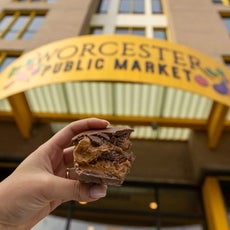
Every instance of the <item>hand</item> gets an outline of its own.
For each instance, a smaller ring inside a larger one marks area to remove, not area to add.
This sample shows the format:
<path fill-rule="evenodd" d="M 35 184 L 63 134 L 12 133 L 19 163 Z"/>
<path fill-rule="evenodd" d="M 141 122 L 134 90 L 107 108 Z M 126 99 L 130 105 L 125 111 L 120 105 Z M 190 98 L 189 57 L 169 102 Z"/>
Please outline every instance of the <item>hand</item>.
<path fill-rule="evenodd" d="M 70 124 L 60 131 L 26 158 L 9 177 L 0 183 L 0 229 L 2 225 L 4 229 L 30 229 L 59 205 L 64 202 L 72 200 L 89 202 L 94 201 L 106 195 L 106 186 L 100 185 L 85 184 L 73 179 L 66 179 L 66 168 L 73 163 L 73 156 L 72 154 L 73 148 L 67 148 L 70 144 L 71 139 L 77 134 L 83 131 L 93 129 L 102 129 L 109 125 L 107 121 L 94 118 L 76 121 Z"/>

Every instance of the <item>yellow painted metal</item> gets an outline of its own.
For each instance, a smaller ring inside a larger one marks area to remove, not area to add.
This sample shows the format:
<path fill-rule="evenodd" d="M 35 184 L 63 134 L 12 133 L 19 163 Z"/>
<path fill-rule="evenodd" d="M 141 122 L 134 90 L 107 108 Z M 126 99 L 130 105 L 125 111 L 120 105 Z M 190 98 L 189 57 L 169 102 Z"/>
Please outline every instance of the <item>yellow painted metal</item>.
<path fill-rule="evenodd" d="M 225 206 L 223 197 L 219 183 L 217 178 L 213 177 L 207 177 L 204 182 L 202 189 L 202 190 L 204 205 L 206 216 L 208 227 L 209 230 L 229 230 L 229 226 L 227 216 L 227 211 Z"/>
<path fill-rule="evenodd" d="M 7 55 L 7 53 L 5 52 L 1 52 L 0 55 L 0 65 L 3 63 Z"/>
<path fill-rule="evenodd" d="M 23 55 L 10 65 L 1 73 L 0 84 L 0 98 L 7 97 L 16 93 L 22 92 L 35 87 L 64 82 L 77 81 L 93 81 L 143 83 L 160 85 L 177 88 L 206 96 L 223 104 L 230 106 L 229 94 L 228 94 L 230 87 L 229 83 L 230 69 L 223 64 L 199 52 L 187 47 L 158 39 L 150 39 L 139 36 L 123 35 L 99 35 L 95 36 L 89 35 L 66 39 L 48 44 Z"/>
<path fill-rule="evenodd" d="M 221 137 L 221 134 L 224 128 L 224 124 L 229 107 L 226 106 L 222 104 L 215 102 L 214 103 L 209 117 L 208 124 L 208 128 L 207 126 L 208 132 L 208 136 L 209 142 L 208 144 L 210 148 L 214 148 L 217 147 L 218 144 Z"/>
<path fill-rule="evenodd" d="M 200 130 L 205 130 L 206 126 L 206 120 L 204 119 L 193 119 L 171 118 L 154 117 L 134 116 L 124 116 L 108 115 L 96 114 L 98 115 L 92 114 L 80 114 L 72 113 L 74 114 L 66 113 L 45 113 L 33 112 L 32 114 L 33 116 L 35 121 L 44 122 L 70 122 L 79 119 L 81 119 L 89 117 L 95 117 L 108 120 L 109 121 L 113 124 L 124 124 L 134 126 L 151 126 L 153 122 L 154 123 L 155 123 L 160 127 L 179 127 L 195 129 Z"/>
<path fill-rule="evenodd" d="M 25 96 L 24 93 L 20 93 L 9 97 L 8 100 L 12 108 L 14 118 L 19 129 L 19 130 L 24 138 L 29 138 L 30 136 L 31 129 L 32 125 L 32 120 L 33 120 L 31 112 Z"/>
<path fill-rule="evenodd" d="M 229 3 L 230 5 L 229 0 L 222 0 L 223 4 L 225 5 L 229 5 Z"/>

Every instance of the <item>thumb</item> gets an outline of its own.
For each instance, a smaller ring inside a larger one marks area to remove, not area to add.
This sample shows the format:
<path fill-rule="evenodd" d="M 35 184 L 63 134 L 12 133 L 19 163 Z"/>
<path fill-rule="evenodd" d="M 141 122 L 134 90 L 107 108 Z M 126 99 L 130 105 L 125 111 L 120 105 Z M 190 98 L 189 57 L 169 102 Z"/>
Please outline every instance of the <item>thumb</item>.
<path fill-rule="evenodd" d="M 68 179 L 56 176 L 52 176 L 52 183 L 50 183 L 51 187 L 49 194 L 47 194 L 50 200 L 56 200 L 60 199 L 64 201 L 74 200 L 79 201 L 83 201 L 87 202 L 94 201 L 101 198 L 106 196 L 107 189 L 107 185 L 97 184 L 93 184 L 81 183 L 80 181 L 76 180 Z M 47 191 L 49 191 L 48 188 Z"/>

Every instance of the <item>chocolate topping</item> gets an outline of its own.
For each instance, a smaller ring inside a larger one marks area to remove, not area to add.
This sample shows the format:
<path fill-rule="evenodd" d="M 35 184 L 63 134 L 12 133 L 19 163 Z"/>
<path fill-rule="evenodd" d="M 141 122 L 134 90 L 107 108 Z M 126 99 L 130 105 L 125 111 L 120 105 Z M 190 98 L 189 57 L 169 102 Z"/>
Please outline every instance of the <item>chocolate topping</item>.
<path fill-rule="evenodd" d="M 76 170 L 76 172 L 79 176 L 79 180 L 86 182 L 95 183 L 102 183 L 110 185 L 121 185 L 128 174 L 130 170 L 132 164 L 134 160 L 133 154 L 130 149 L 131 147 L 131 142 L 129 139 L 130 135 L 134 130 L 130 128 L 118 127 L 110 127 L 110 128 L 99 130 L 92 130 L 81 133 L 74 137 L 72 141 L 76 147 L 74 151 L 74 159 Z"/>
<path fill-rule="evenodd" d="M 122 138 L 123 139 L 129 138 L 130 135 L 134 130 L 130 128 L 116 127 L 110 127 L 110 128 L 99 130 L 91 130 L 83 132 L 75 136 L 72 140 L 73 144 L 76 145 L 80 140 L 86 136 L 88 137 L 95 146 L 99 146 L 103 144 L 105 142 L 103 141 L 108 141 L 115 145 L 119 145 L 119 141 L 120 143 Z"/>

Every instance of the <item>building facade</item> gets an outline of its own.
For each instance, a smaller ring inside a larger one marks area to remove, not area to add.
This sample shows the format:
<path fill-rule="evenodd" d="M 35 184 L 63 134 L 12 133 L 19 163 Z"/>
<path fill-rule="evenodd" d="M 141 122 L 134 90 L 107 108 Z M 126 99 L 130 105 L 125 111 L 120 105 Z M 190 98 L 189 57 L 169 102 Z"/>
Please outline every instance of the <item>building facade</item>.
<path fill-rule="evenodd" d="M 72 214 L 73 218 L 113 224 L 136 226 L 150 226 L 154 229 L 182 229 L 184 225 L 189 226 L 185 229 L 228 229 L 227 215 L 230 206 L 229 193 L 230 151 L 230 112 L 227 106 L 200 95 L 161 85 L 136 84 L 116 82 L 68 82 L 55 85 L 49 85 L 32 89 L 0 100 L 0 116 L 1 126 L 0 135 L 4 144 L 0 147 L 0 169 L 7 174 L 35 148 L 45 141 L 68 122 L 85 117 L 96 116 L 110 120 L 115 125 L 130 125 L 134 127 L 133 146 L 136 158 L 132 171 L 124 187 L 119 189 L 111 188 L 109 199 L 84 207 L 76 203 Z M 3 72 L 8 65 L 22 55 L 44 45 L 69 38 L 87 35 L 92 37 L 107 34 L 116 36 L 123 35 L 143 36 L 152 39 L 159 39 L 196 50 L 221 63 L 230 65 L 230 3 L 226 0 L 191 0 L 83 0 L 0 0 L 0 71 Z M 63 206 L 54 213 L 64 217 L 69 206 Z M 154 201 L 156 206 L 151 209 L 145 205 Z M 222 214 L 217 218 L 216 208 Z M 211 192 L 215 190 L 215 198 Z M 15 145 L 9 145 L 13 141 Z"/>

